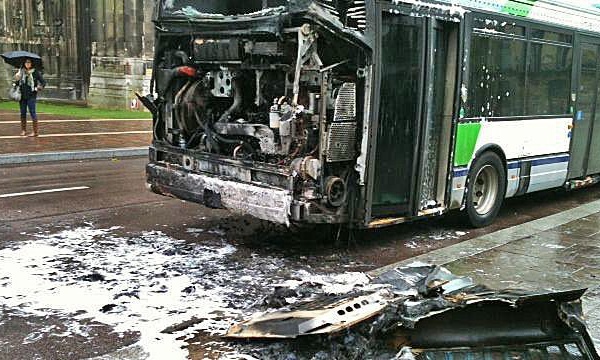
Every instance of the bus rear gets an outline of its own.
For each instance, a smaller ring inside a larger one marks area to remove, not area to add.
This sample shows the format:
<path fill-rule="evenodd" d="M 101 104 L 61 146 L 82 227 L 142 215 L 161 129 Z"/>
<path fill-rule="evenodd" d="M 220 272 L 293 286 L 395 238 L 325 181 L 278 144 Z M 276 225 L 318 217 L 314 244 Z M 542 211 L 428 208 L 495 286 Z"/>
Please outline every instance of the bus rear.
<path fill-rule="evenodd" d="M 280 224 L 295 222 L 316 223 L 340 223 L 349 221 L 352 201 L 356 197 L 357 165 L 370 78 L 370 49 L 364 37 L 365 8 L 349 6 L 355 2 L 261 0 L 251 0 L 241 3 L 236 0 L 163 0 L 158 4 L 156 24 L 156 51 L 152 93 L 158 94 L 141 99 L 154 113 L 154 137 L 147 169 L 147 181 L 153 191 L 217 208 L 226 208 Z"/>

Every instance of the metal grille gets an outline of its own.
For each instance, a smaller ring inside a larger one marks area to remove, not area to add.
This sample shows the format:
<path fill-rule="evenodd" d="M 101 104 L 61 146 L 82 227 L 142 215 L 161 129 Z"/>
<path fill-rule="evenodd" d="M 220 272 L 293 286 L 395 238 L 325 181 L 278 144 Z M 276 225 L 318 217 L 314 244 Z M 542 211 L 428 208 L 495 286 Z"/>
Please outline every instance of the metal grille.
<path fill-rule="evenodd" d="M 317 0 L 315 1 L 333 15 L 339 18 L 348 27 L 356 30 L 363 31 L 366 29 L 366 9 L 365 0 L 346 0 L 346 5 L 342 10 L 345 14 L 346 19 L 341 19 L 341 15 L 336 7 L 334 0 Z"/>
<path fill-rule="evenodd" d="M 340 89 L 335 103 L 334 122 L 349 121 L 356 121 L 356 84 L 352 83 L 344 83 Z"/>
<path fill-rule="evenodd" d="M 326 162 L 336 162 L 353 160 L 356 154 L 356 134 L 357 126 L 355 122 L 347 122 L 343 123 L 332 123 L 329 129 L 326 156 Z"/>
<path fill-rule="evenodd" d="M 366 29 L 366 6 L 364 0 L 355 0 L 353 6 L 354 7 L 349 8 L 347 15 L 349 19 L 348 22 L 351 27 L 356 27 L 356 29 L 363 31 Z"/>

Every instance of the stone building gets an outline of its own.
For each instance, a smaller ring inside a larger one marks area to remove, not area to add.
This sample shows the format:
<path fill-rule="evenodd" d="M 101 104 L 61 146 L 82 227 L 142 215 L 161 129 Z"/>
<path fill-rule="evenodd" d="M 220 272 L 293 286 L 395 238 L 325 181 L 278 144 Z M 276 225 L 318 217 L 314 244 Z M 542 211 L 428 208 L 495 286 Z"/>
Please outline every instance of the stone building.
<path fill-rule="evenodd" d="M 138 106 L 133 93 L 148 91 L 152 60 L 154 35 L 152 19 L 154 8 L 154 0 L 0 0 L 0 53 L 15 50 L 28 50 L 39 54 L 43 59 L 45 76 L 49 84 L 41 96 L 49 99 L 85 100 L 89 105 L 121 108 Z M 8 65 L 0 65 L 0 74 L 0 97 L 4 97 L 14 72 Z"/>

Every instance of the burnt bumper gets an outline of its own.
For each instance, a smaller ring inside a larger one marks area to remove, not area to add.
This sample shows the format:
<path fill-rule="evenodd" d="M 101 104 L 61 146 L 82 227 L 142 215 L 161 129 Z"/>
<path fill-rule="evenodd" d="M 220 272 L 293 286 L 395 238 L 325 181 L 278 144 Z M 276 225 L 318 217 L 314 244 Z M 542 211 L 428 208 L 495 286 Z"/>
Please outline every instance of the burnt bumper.
<path fill-rule="evenodd" d="M 225 208 L 232 211 L 250 215 L 265 220 L 286 225 L 290 224 L 290 212 L 292 201 L 292 194 L 287 190 L 229 180 L 223 177 L 194 172 L 178 166 L 167 166 L 157 163 L 151 163 L 146 166 L 147 181 L 153 191 L 169 196 L 202 204 L 214 208 Z"/>

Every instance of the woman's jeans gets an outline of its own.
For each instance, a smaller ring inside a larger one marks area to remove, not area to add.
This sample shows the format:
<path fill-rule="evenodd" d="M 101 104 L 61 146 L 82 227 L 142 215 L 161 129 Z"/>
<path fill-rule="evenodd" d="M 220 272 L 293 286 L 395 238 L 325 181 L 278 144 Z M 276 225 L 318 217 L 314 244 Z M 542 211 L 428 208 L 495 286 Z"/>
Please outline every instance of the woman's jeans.
<path fill-rule="evenodd" d="M 35 97 L 31 97 L 27 99 L 25 99 L 20 101 L 20 109 L 21 119 L 25 119 L 27 114 L 27 109 L 29 109 L 29 112 L 31 116 L 32 120 L 36 121 L 37 119 L 36 106 L 36 99 Z"/>

